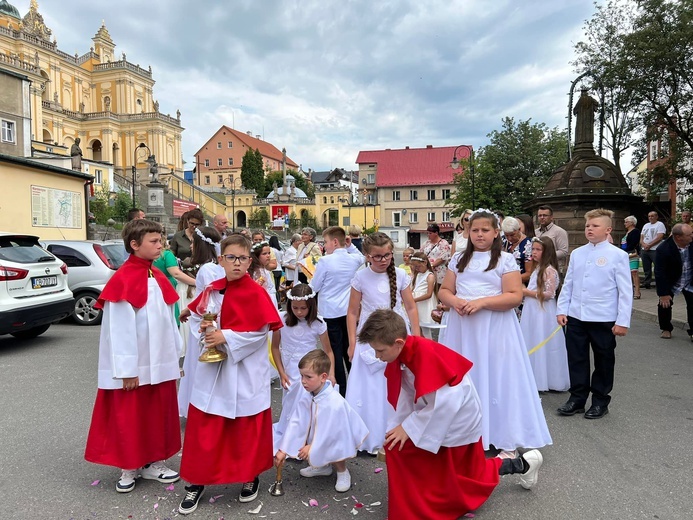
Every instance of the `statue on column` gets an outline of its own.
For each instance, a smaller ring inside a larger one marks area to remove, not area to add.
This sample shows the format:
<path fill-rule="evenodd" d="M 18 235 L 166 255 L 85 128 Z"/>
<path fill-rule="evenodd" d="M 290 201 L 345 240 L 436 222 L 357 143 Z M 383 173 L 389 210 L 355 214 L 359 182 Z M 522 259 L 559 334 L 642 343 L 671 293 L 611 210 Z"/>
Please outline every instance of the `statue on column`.
<path fill-rule="evenodd" d="M 594 132 L 595 114 L 599 107 L 599 102 L 590 96 L 587 89 L 583 88 L 579 99 L 574 108 L 573 113 L 576 117 L 575 145 L 585 144 L 592 146 L 594 142 Z"/>
<path fill-rule="evenodd" d="M 79 145 L 80 145 L 81 140 L 78 136 L 75 141 L 70 150 L 71 162 L 72 171 L 73 170 L 81 171 L 82 151 Z"/>

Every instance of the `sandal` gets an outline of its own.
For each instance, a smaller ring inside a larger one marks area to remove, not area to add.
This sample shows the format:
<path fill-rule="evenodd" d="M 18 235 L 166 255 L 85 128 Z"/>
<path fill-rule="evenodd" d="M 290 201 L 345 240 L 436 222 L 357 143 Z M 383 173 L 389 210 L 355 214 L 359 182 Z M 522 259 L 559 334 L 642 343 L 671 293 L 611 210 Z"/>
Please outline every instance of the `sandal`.
<path fill-rule="evenodd" d="M 641 299 L 641 294 L 639 293 L 637 294 L 635 294 L 633 298 L 637 300 L 640 299 Z"/>

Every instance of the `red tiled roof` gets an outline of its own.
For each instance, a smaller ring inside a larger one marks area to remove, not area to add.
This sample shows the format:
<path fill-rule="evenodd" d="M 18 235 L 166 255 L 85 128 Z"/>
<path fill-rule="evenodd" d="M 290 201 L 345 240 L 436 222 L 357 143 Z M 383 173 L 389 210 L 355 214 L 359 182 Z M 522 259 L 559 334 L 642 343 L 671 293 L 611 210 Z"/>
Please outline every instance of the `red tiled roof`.
<path fill-rule="evenodd" d="M 433 185 L 452 184 L 455 173 L 460 173 L 461 169 L 453 170 L 450 165 L 456 146 L 445 147 L 410 148 L 391 150 L 360 151 L 355 162 L 361 164 L 377 164 L 376 181 L 376 187 L 423 185 Z M 469 148 L 463 147 L 457 151 L 457 159 L 469 159 Z"/>

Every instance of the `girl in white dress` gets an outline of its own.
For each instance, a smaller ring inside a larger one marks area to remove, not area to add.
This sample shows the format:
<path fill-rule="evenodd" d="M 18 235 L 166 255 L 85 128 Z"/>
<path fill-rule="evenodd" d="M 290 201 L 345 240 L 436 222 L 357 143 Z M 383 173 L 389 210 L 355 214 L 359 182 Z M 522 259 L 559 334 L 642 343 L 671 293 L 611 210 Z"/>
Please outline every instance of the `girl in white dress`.
<path fill-rule="evenodd" d="M 570 386 L 568 363 L 565 337 L 562 330 L 550 337 L 556 329 L 556 295 L 559 284 L 559 279 L 555 247 L 550 237 L 532 238 L 532 258 L 536 266 L 530 278 L 528 287 L 523 290 L 524 306 L 520 325 L 527 348 L 531 350 L 551 337 L 546 344 L 529 356 L 538 391 L 567 391 Z"/>
<path fill-rule="evenodd" d="M 475 364 L 469 373 L 477 390 L 482 405 L 482 438 L 485 450 L 491 446 L 507 452 L 515 451 L 517 447 L 538 448 L 552 443 L 542 408 L 521 330 L 514 309 L 522 300 L 522 284 L 519 269 L 513 256 L 502 251 L 497 217 L 491 211 L 479 209 L 471 215 L 469 242 L 463 255 L 458 253 L 451 259 L 450 267 L 439 293 L 440 300 L 450 307 L 445 344 Z"/>
<path fill-rule="evenodd" d="M 252 278 L 259 284 L 264 287 L 272 299 L 276 301 L 276 288 L 274 284 L 274 278 L 272 273 L 267 268 L 271 259 L 271 249 L 267 241 L 254 243 L 251 247 L 251 255 L 252 263 L 248 271 Z"/>
<path fill-rule="evenodd" d="M 432 323 L 431 312 L 436 309 L 437 302 L 437 298 L 434 291 L 436 278 L 431 266 L 430 262 L 424 253 L 417 252 L 412 255 L 411 260 L 412 280 L 411 284 L 412 290 L 412 295 L 417 306 L 417 310 L 419 318 L 423 323 Z M 431 329 L 423 327 L 422 332 L 423 336 L 427 338 L 432 339 Z"/>
<path fill-rule="evenodd" d="M 191 263 L 198 266 L 195 278 L 195 291 L 193 297 L 190 301 L 194 300 L 204 289 L 208 285 L 214 281 L 225 277 L 224 269 L 218 265 L 218 258 L 216 253 L 221 237 L 217 230 L 212 227 L 197 227 L 192 235 L 193 239 L 191 243 Z M 200 328 L 201 318 L 200 313 L 191 313 L 189 309 L 186 307 L 181 309 L 181 321 L 187 321 L 189 326 L 187 339 L 188 349 L 183 362 L 183 375 L 179 383 L 178 397 L 179 415 L 186 418 L 198 360 L 203 348 L 200 342 Z"/>
<path fill-rule="evenodd" d="M 351 292 L 347 316 L 347 326 L 349 338 L 348 356 L 352 363 L 345 398 L 352 408 L 358 413 L 370 432 L 361 449 L 375 454 L 384 444 L 388 411 L 393 411 L 386 398 L 385 363 L 376 358 L 374 350 L 367 344 L 357 343 L 357 333 L 374 310 L 384 308 L 392 309 L 409 322 L 412 334 L 420 335 L 419 318 L 410 287 L 409 278 L 403 270 L 395 267 L 393 255 L 394 245 L 389 236 L 379 231 L 363 238 L 363 250 L 370 265 L 356 273 L 351 284 Z"/>
<path fill-rule="evenodd" d="M 283 390 L 282 403 L 282 409 L 279 421 L 274 424 L 274 433 L 275 447 L 284 433 L 297 399 L 303 392 L 298 364 L 304 355 L 316 349 L 319 342 L 330 360 L 331 366 L 329 373 L 329 380 L 335 385 L 334 366 L 334 358 L 327 332 L 327 325 L 318 314 L 316 294 L 308 284 L 299 283 L 286 292 L 289 302 L 286 312 L 280 314 L 285 327 L 273 333 L 271 346 L 272 356 L 275 361 Z"/>

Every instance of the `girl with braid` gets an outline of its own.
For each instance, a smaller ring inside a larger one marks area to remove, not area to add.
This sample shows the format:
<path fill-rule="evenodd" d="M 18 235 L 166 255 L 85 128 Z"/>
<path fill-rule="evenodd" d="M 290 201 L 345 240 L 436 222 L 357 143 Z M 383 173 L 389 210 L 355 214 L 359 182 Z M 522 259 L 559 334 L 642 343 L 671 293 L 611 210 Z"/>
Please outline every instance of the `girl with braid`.
<path fill-rule="evenodd" d="M 391 309 L 403 317 L 408 323 L 412 335 L 420 335 L 419 319 L 416 304 L 412 295 L 409 276 L 401 269 L 395 267 L 393 255 L 394 244 L 387 234 L 376 232 L 363 239 L 363 249 L 370 266 L 357 272 L 351 283 L 351 292 L 347 316 L 347 325 L 349 340 L 348 356 L 352 363 L 345 399 L 359 415 L 366 425 L 370 433 L 360 448 L 374 455 L 384 444 L 388 413 L 393 411 L 386 398 L 387 393 L 384 372 L 386 363 L 376 358 L 375 353 L 368 344 L 357 342 L 357 334 L 371 313 L 378 309 Z"/>

